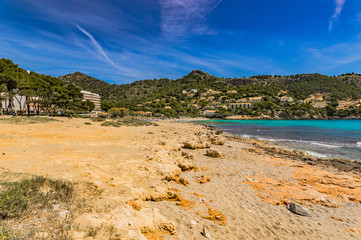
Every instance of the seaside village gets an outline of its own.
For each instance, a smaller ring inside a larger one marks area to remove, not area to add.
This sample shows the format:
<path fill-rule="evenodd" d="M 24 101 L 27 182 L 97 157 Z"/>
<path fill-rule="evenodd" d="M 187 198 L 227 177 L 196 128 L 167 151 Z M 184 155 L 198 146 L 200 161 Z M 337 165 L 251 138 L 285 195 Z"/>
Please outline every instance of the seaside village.
<path fill-rule="evenodd" d="M 192 89 L 190 90 L 183 90 L 181 93 L 191 100 L 187 107 L 192 108 L 197 111 L 198 111 L 200 116 L 211 117 L 217 117 L 220 110 L 236 110 L 242 108 L 251 110 L 254 105 L 261 102 L 266 96 L 259 96 L 239 98 L 231 98 L 237 94 L 237 90 L 228 90 L 225 92 L 217 91 L 210 89 L 206 89 L 206 91 L 200 93 L 198 89 Z M 319 109 L 326 108 L 329 103 L 325 98 L 326 96 L 322 94 L 316 94 L 314 95 L 310 95 L 307 99 L 296 101 L 301 104 L 309 104 L 313 107 Z M 336 110 L 348 110 L 352 108 L 361 108 L 361 99 L 353 101 L 339 101 Z M 164 109 L 172 109 L 171 103 L 167 102 L 167 99 L 163 98 L 164 99 L 157 99 L 140 104 L 137 105 L 138 108 L 143 108 L 151 110 L 151 105 L 157 103 L 164 103 Z M 280 104 L 287 104 L 291 105 L 296 103 L 292 97 L 288 96 L 286 91 L 281 91 L 277 97 Z M 137 111 L 141 115 L 151 116 L 153 112 L 149 111 Z M 186 101 L 181 101 L 180 104 L 186 104 Z M 170 97 L 175 101 L 176 97 Z"/>
<path fill-rule="evenodd" d="M 266 96 L 259 96 L 239 98 L 231 98 L 238 95 L 236 90 L 228 90 L 224 92 L 207 89 L 203 92 L 201 92 L 197 89 L 192 89 L 190 90 L 182 90 L 182 95 L 189 99 L 189 103 L 186 107 L 194 109 L 198 116 L 211 117 L 217 117 L 219 112 L 223 110 L 235 110 L 243 108 L 251 110 L 254 105 L 261 102 Z M 10 114 L 23 115 L 24 112 L 28 113 L 28 108 L 30 109 L 29 113 L 32 115 L 44 115 L 45 113 L 41 105 L 42 104 L 34 104 L 41 101 L 40 97 L 28 97 L 17 94 L 9 98 L 4 93 L 0 93 L 0 115 Z M 161 102 L 165 110 L 171 110 L 172 108 L 171 104 L 168 99 L 162 98 L 136 105 L 134 113 L 143 116 L 153 116 L 152 105 Z M 296 101 L 300 104 L 309 104 L 313 107 L 319 109 L 326 108 L 329 103 L 325 98 L 326 96 L 322 94 L 314 94 L 303 100 Z M 101 98 L 99 94 L 94 93 L 87 91 L 80 91 L 83 95 L 83 102 L 88 100 L 94 103 L 95 107 L 90 114 L 97 115 L 102 111 L 101 106 Z M 336 110 L 347 110 L 361 107 L 361 99 L 357 100 L 351 101 L 339 101 Z M 288 96 L 286 91 L 281 91 L 278 95 L 277 99 L 280 104 L 285 104 L 292 105 L 296 103 L 292 97 Z M 184 100 L 179 103 L 182 104 L 188 104 Z M 171 100 L 176 100 L 176 97 L 170 97 Z M 61 115 L 61 110 L 58 110 L 58 115 Z M 142 111 L 146 109 L 149 111 Z"/>

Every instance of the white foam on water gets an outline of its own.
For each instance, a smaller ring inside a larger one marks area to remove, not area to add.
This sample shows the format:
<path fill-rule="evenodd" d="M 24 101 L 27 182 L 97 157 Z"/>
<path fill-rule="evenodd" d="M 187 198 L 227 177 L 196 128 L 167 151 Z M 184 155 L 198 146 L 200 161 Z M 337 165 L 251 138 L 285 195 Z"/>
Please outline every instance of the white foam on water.
<path fill-rule="evenodd" d="M 299 140 L 291 139 L 276 139 L 260 137 L 256 139 L 269 141 L 274 142 L 284 142 L 297 143 L 310 145 L 314 145 L 323 147 L 328 148 L 341 148 L 344 146 L 342 145 L 338 145 L 330 143 L 321 142 L 315 141 Z"/>
<path fill-rule="evenodd" d="M 356 145 L 359 147 L 361 147 L 361 142 L 357 142 Z"/>
<path fill-rule="evenodd" d="M 310 141 L 311 144 L 323 147 L 330 148 L 342 148 L 343 146 L 338 145 L 334 145 L 327 143 L 312 141 Z"/>
<path fill-rule="evenodd" d="M 250 138 L 252 137 L 249 135 L 239 135 L 243 138 L 251 139 Z"/>
<path fill-rule="evenodd" d="M 318 153 L 311 151 L 306 151 L 307 153 L 315 157 L 320 158 L 328 158 L 329 156 L 325 154 Z"/>

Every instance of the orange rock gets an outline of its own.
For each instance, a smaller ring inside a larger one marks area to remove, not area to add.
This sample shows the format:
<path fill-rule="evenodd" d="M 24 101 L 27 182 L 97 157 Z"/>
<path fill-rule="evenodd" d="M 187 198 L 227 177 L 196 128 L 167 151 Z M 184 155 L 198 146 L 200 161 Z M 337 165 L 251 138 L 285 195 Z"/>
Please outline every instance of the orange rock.
<path fill-rule="evenodd" d="M 348 232 L 353 233 L 360 235 L 361 235 L 361 229 L 355 228 L 351 228 L 353 229 L 347 229 L 344 231 Z"/>

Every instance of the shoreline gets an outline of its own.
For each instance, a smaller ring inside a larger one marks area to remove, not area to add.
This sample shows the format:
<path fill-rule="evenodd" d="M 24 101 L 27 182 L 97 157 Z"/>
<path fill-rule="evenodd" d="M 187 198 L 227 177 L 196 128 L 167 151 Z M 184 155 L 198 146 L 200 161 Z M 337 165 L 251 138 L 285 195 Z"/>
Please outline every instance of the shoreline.
<path fill-rule="evenodd" d="M 320 158 L 313 156 L 305 151 L 297 150 L 291 150 L 273 145 L 266 141 L 260 140 L 248 139 L 236 136 L 237 135 L 227 134 L 227 137 L 233 140 L 238 140 L 245 143 L 249 143 L 253 145 L 257 150 L 253 151 L 262 155 L 266 154 L 270 156 L 284 158 L 284 157 L 291 160 L 296 160 L 304 162 L 310 165 L 318 165 L 326 167 L 332 167 L 338 170 L 348 172 L 352 172 L 356 173 L 361 174 L 361 161 L 345 159 L 331 158 Z"/>
<path fill-rule="evenodd" d="M 275 138 L 273 139 L 266 136 L 262 136 L 259 140 L 258 137 L 255 133 L 248 133 L 244 136 L 234 133 L 226 132 L 228 135 L 237 137 L 241 139 L 257 141 L 264 143 L 266 143 L 271 146 L 281 149 L 287 150 L 291 152 L 294 151 L 299 151 L 305 153 L 302 155 L 309 155 L 315 158 L 325 160 L 336 160 L 349 161 L 353 162 L 358 160 L 350 158 L 341 158 L 337 156 L 328 155 L 328 156 L 323 153 L 316 152 L 317 150 L 310 149 L 304 148 L 305 149 L 289 146 L 286 144 L 281 144 L 276 141 L 281 141 L 285 142 L 290 141 L 313 142 L 320 143 L 320 144 L 324 142 L 318 142 L 317 139 L 309 140 L 285 139 L 279 139 Z M 201 122 L 203 121 L 212 121 L 212 119 L 202 119 L 193 121 L 189 119 L 186 121 L 191 123 L 198 124 L 208 127 L 215 127 Z M 309 120 L 312 121 L 338 121 L 338 119 L 328 120 L 319 119 L 317 120 Z M 216 120 L 221 120 L 219 121 L 228 120 L 232 120 L 230 119 L 213 119 Z M 268 121 L 283 121 L 281 120 L 271 119 Z M 256 120 L 252 119 L 244 120 L 247 121 L 258 121 Z M 214 128 L 222 130 L 222 128 L 217 126 Z M 355 146 L 359 146 L 359 142 L 355 142 Z M 300 119 L 301 120 L 289 120 L 292 121 L 305 121 Z M 357 121 L 359 119 L 348 119 Z M 257 120 L 262 121 L 261 118 Z M 344 118 L 339 120 L 345 120 Z M 338 143 L 341 144 L 343 143 Z"/>
<path fill-rule="evenodd" d="M 256 148 L 253 150 L 250 149 L 251 152 L 259 153 L 261 155 L 267 154 L 267 155 L 280 158 L 285 157 L 288 159 L 301 161 L 306 163 L 310 165 L 315 165 L 319 164 L 321 166 L 328 167 L 332 167 L 337 169 L 341 171 L 350 172 L 354 172 L 361 175 L 361 161 L 347 159 L 333 158 L 320 158 L 312 155 L 305 151 L 301 150 L 292 150 L 285 147 L 280 147 L 274 144 L 271 144 L 270 141 L 265 140 L 251 139 L 241 137 L 231 133 L 223 133 L 227 138 L 245 143 L 251 144 Z M 200 125 L 205 127 L 211 130 L 223 130 L 213 126 L 208 126 L 201 123 L 194 123 L 190 122 L 191 124 Z"/>

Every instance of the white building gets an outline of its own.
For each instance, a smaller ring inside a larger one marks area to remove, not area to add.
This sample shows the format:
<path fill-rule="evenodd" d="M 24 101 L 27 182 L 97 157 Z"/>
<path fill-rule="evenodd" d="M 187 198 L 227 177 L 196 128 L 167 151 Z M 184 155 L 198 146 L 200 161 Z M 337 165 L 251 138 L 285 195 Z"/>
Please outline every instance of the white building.
<path fill-rule="evenodd" d="M 99 94 L 93 93 L 86 91 L 81 91 L 81 92 L 83 95 L 83 101 L 89 100 L 89 101 L 93 102 L 95 106 L 94 111 L 100 111 L 101 109 L 101 98 Z"/>
<path fill-rule="evenodd" d="M 234 109 L 241 108 L 245 108 L 249 109 L 253 106 L 252 105 L 251 103 L 232 103 L 228 106 L 230 106 L 230 108 L 234 110 Z"/>
<path fill-rule="evenodd" d="M 290 103 L 294 101 L 292 97 L 284 96 L 280 98 L 281 103 L 282 102 L 286 102 Z"/>
<path fill-rule="evenodd" d="M 207 117 L 212 117 L 216 116 L 216 111 L 214 110 L 207 110 L 202 113 Z"/>

